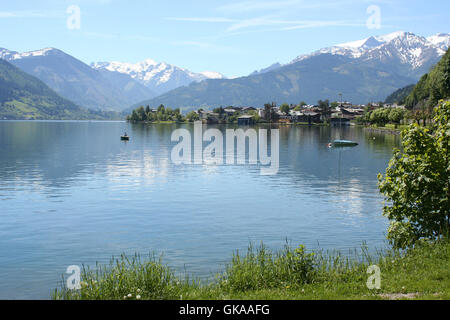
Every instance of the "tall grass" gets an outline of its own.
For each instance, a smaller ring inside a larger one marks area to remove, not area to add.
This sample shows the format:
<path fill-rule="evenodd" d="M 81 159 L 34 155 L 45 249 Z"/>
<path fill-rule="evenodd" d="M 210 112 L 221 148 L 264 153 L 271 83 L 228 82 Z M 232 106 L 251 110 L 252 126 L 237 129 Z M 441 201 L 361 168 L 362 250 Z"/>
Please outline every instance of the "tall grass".
<path fill-rule="evenodd" d="M 295 248 L 286 245 L 282 250 L 273 252 L 263 244 L 256 247 L 251 244 L 244 255 L 236 252 L 222 273 L 217 274 L 214 280 L 206 282 L 175 274 L 170 268 L 154 257 L 144 260 L 138 255 L 130 257 L 123 255 L 110 261 L 109 265 L 96 265 L 95 271 L 83 266 L 81 277 L 81 290 L 68 290 L 63 283 L 60 288 L 55 290 L 53 299 L 161 299 L 165 300 L 180 299 L 222 299 L 255 297 L 262 298 L 286 298 L 285 291 L 302 292 L 307 288 L 314 293 L 310 298 L 335 298 L 334 293 L 343 295 L 373 297 L 374 292 L 366 287 L 368 265 L 376 264 L 382 269 L 384 281 L 392 278 L 398 282 L 384 283 L 385 290 L 397 291 L 404 287 L 397 287 L 397 283 L 404 283 L 411 287 L 428 288 L 424 292 L 447 286 L 446 295 L 450 289 L 450 242 L 445 240 L 437 243 L 424 242 L 409 250 L 401 252 L 392 250 L 378 251 L 374 254 L 369 254 L 367 247 L 363 245 L 360 250 L 353 250 L 347 256 L 338 251 L 319 251 L 308 252 L 303 245 Z M 426 285 L 416 284 L 428 278 Z M 444 278 L 444 283 L 436 282 L 436 279 Z M 258 296 L 258 292 L 265 292 L 265 296 Z M 444 273 L 434 278 L 433 273 Z M 416 276 L 419 269 L 422 276 Z"/>
<path fill-rule="evenodd" d="M 183 280 L 175 276 L 172 270 L 167 266 L 162 263 L 161 259 L 157 259 L 153 256 L 146 261 L 142 260 L 140 255 L 136 254 L 132 258 L 122 254 L 119 258 L 112 258 L 109 265 L 99 265 L 97 262 L 95 270 L 92 270 L 88 267 L 83 266 L 81 274 L 81 290 L 70 290 L 66 287 L 64 279 L 61 289 L 55 291 L 53 299 L 71 299 L 94 300 L 105 299 L 109 300 L 128 299 L 174 300 L 182 298 L 182 293 L 188 288 L 191 290 L 198 285 L 193 281 L 190 281 L 188 277 Z"/>

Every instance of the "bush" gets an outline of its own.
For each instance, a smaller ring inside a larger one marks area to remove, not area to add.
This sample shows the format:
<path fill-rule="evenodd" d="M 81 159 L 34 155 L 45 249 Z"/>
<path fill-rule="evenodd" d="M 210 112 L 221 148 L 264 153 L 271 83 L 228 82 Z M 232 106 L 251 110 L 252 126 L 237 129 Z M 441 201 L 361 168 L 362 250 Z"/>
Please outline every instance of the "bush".
<path fill-rule="evenodd" d="M 379 188 L 388 203 L 383 209 L 383 213 L 391 222 L 387 236 L 389 240 L 395 247 L 404 248 L 410 246 L 420 238 L 435 239 L 444 236 L 448 236 L 450 227 L 449 178 L 449 156 L 448 152 L 450 128 L 449 120 L 450 114 L 450 102 L 441 102 L 435 110 L 434 123 L 430 130 L 414 124 L 402 132 L 402 142 L 403 152 L 396 149 L 384 176 L 379 174 Z"/>
<path fill-rule="evenodd" d="M 255 250 L 251 245 L 246 255 L 241 257 L 238 253 L 234 255 L 230 265 L 227 266 L 225 274 L 223 276 L 222 286 L 228 290 L 235 291 L 241 291 L 265 289 L 283 287 L 287 285 L 299 285 L 312 282 L 316 271 L 317 262 L 314 252 L 307 253 L 303 244 L 294 250 L 287 245 L 283 251 L 275 253 L 270 252 L 263 244 Z"/>

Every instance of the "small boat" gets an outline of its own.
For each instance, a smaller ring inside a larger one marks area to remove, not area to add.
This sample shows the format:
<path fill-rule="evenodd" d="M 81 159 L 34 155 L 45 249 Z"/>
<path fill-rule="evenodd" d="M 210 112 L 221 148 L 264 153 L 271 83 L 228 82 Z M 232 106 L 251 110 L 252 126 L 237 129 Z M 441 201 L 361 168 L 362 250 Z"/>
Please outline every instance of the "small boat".
<path fill-rule="evenodd" d="M 329 147 L 342 147 L 357 146 L 358 144 L 358 143 L 353 141 L 347 140 L 334 140 L 333 142 L 328 144 Z"/>
<path fill-rule="evenodd" d="M 124 141 L 129 141 L 130 138 L 129 137 L 126 132 L 122 137 L 121 135 L 121 140 Z"/>

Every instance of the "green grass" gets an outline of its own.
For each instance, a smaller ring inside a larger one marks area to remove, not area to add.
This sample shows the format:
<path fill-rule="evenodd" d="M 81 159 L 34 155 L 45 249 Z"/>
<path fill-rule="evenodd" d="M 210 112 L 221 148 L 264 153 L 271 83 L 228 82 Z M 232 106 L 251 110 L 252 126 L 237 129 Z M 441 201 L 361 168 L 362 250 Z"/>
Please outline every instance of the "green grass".
<path fill-rule="evenodd" d="M 450 240 L 444 240 L 437 242 L 423 242 L 404 252 L 389 250 L 377 253 L 375 256 L 369 255 L 365 249 L 353 251 L 353 257 L 344 256 L 339 252 L 307 252 L 303 246 L 293 249 L 287 246 L 279 252 L 272 252 L 263 245 L 256 248 L 250 246 L 246 255 L 234 254 L 222 273 L 217 274 L 214 280 L 202 281 L 179 276 L 161 262 L 153 257 L 144 262 L 138 255 L 131 257 L 122 256 L 111 261 L 110 265 L 97 265 L 94 271 L 84 267 L 82 273 L 82 289 L 77 291 L 66 290 L 64 285 L 55 290 L 53 299 L 127 299 L 162 299 L 166 300 L 189 299 L 267 299 L 271 300 L 284 299 L 389 299 L 397 298 L 430 299 L 450 299 Z M 367 289 L 366 282 L 368 278 L 367 267 L 374 264 L 378 265 L 381 271 L 381 289 Z"/>

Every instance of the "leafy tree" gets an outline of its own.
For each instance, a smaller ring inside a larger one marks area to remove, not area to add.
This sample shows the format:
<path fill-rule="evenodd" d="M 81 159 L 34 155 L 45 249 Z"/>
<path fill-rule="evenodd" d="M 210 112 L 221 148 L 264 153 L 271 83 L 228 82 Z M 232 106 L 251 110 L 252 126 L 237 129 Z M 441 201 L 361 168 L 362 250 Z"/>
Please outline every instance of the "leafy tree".
<path fill-rule="evenodd" d="M 450 102 L 441 101 L 434 114 L 434 124 L 430 130 L 414 124 L 402 132 L 402 140 L 403 154 L 399 149 L 394 149 L 394 154 L 384 175 L 378 174 L 379 188 L 388 203 L 383 207 L 383 214 L 391 221 L 387 236 L 390 242 L 396 247 L 403 248 L 413 245 L 416 240 L 423 238 L 433 239 L 449 235 L 450 225 L 450 204 L 449 200 L 450 194 L 449 166 Z"/>
<path fill-rule="evenodd" d="M 148 112 L 147 115 L 147 121 L 152 122 L 157 120 L 155 116 L 152 112 Z"/>
<path fill-rule="evenodd" d="M 165 107 L 162 103 L 157 109 L 158 114 L 160 112 L 164 113 L 165 109 Z"/>
<path fill-rule="evenodd" d="M 388 120 L 393 123 L 399 124 L 402 119 L 403 119 L 405 114 L 404 109 L 396 108 L 391 108 L 389 111 Z"/>
<path fill-rule="evenodd" d="M 142 106 L 137 109 L 138 119 L 138 121 L 146 121 L 147 119 L 147 118 L 144 107 Z"/>
<path fill-rule="evenodd" d="M 131 116 L 130 115 L 129 120 L 134 121 L 139 121 L 139 116 L 136 110 L 137 109 L 133 110 Z"/>
<path fill-rule="evenodd" d="M 290 106 L 287 104 L 285 103 L 280 106 L 280 111 L 286 114 L 287 115 L 288 115 L 290 110 Z"/>
<path fill-rule="evenodd" d="M 401 105 L 405 105 L 405 100 L 409 94 L 414 90 L 415 84 L 412 84 L 405 87 L 399 89 L 395 91 L 390 95 L 388 96 L 384 102 L 385 104 L 392 103 L 396 103 Z"/>
<path fill-rule="evenodd" d="M 194 111 L 191 111 L 186 115 L 186 119 L 190 122 L 196 121 L 200 119 L 198 114 Z"/>
<path fill-rule="evenodd" d="M 321 112 L 324 118 L 327 119 L 331 116 L 331 111 L 329 101 L 328 99 L 324 101 L 320 100 L 318 101 L 318 105 L 321 110 Z"/>
<path fill-rule="evenodd" d="M 406 107 L 412 108 L 421 102 L 425 102 L 427 106 L 434 107 L 440 99 L 445 99 L 450 97 L 450 49 L 448 49 L 446 53 L 435 67 L 431 70 L 429 74 L 424 74 L 416 85 L 409 96 L 405 100 Z"/>
<path fill-rule="evenodd" d="M 277 117 L 274 109 L 276 106 L 276 104 L 272 102 L 271 104 L 267 103 L 264 106 L 264 119 L 271 122 L 274 120 L 276 120 L 276 116 Z"/>
<path fill-rule="evenodd" d="M 335 101 L 330 104 L 330 105 L 332 109 L 336 109 L 339 105 L 339 103 Z"/>
<path fill-rule="evenodd" d="M 220 107 L 213 109 L 214 114 L 215 113 L 219 113 L 217 114 L 222 115 L 224 113 L 224 109 L 223 107 Z"/>
<path fill-rule="evenodd" d="M 373 110 L 370 114 L 370 122 L 376 124 L 380 126 L 384 126 L 385 124 L 389 122 L 389 110 L 387 110 L 383 108 Z"/>

